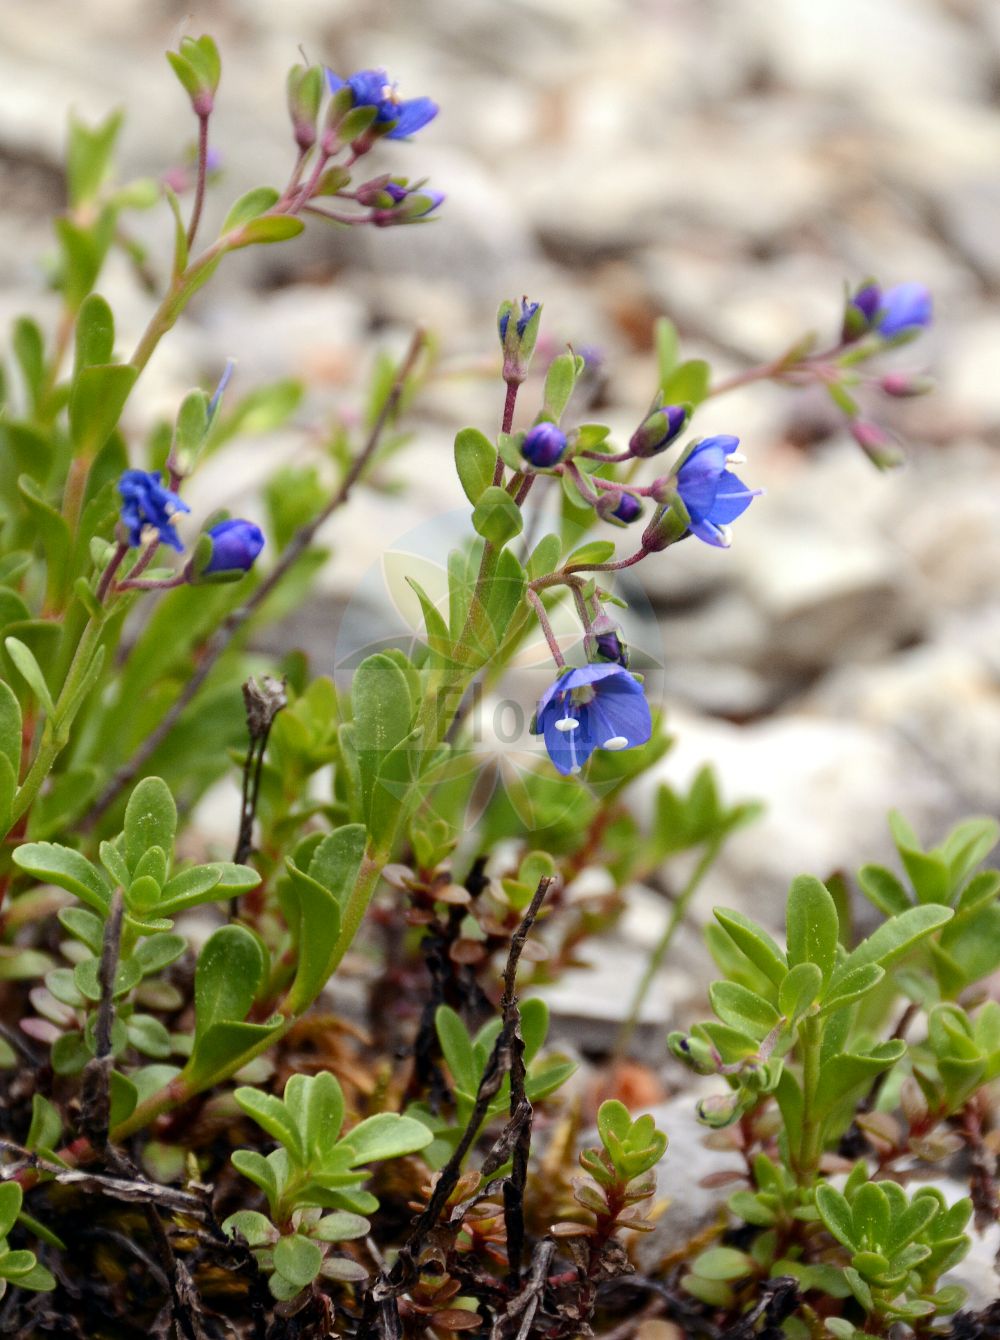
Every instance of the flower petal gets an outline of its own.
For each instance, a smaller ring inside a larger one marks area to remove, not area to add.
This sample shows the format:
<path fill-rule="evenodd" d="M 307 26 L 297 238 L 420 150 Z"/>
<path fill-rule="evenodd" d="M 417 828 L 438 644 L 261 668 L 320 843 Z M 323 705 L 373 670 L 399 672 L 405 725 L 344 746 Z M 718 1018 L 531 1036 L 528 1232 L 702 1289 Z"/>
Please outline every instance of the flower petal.
<path fill-rule="evenodd" d="M 748 508 L 754 497 L 759 496 L 761 490 L 751 490 L 734 474 L 728 471 L 723 471 L 715 500 L 706 518 L 718 525 L 726 524 L 734 520 Z"/>
<path fill-rule="evenodd" d="M 595 746 L 592 726 L 589 720 L 589 708 L 578 712 L 580 723 L 578 730 L 560 731 L 555 724 L 564 714 L 560 711 L 549 711 L 540 721 L 546 749 L 557 770 L 564 775 L 577 774 L 590 756 Z"/>
<path fill-rule="evenodd" d="M 607 747 L 608 741 L 621 740 L 627 742 L 615 747 L 622 748 L 631 748 L 647 743 L 651 736 L 652 722 L 649 706 L 641 687 L 636 683 L 637 693 L 623 691 L 616 685 L 599 694 L 598 698 L 587 707 L 597 747 Z"/>
<path fill-rule="evenodd" d="M 703 541 L 715 547 L 730 548 L 730 541 L 727 535 L 714 523 L 705 519 L 691 523 L 690 532 Z"/>
<path fill-rule="evenodd" d="M 677 476 L 677 489 L 693 522 L 708 514 L 714 502 L 721 477 L 725 469 L 725 459 L 732 447 L 725 444 L 737 442 L 732 438 L 709 438 L 698 444 L 679 470 Z"/>
<path fill-rule="evenodd" d="M 435 118 L 439 110 L 438 104 L 428 97 L 420 97 L 403 101 L 396 105 L 395 112 L 397 123 L 391 131 L 386 135 L 386 139 L 400 139 L 410 136 Z"/>
<path fill-rule="evenodd" d="M 374 105 L 380 107 L 386 100 L 386 94 L 389 83 L 387 72 L 382 68 L 355 72 L 346 81 L 350 86 L 354 94 L 356 103 L 360 105 Z M 380 110 L 380 119 L 390 119 L 382 116 Z"/>

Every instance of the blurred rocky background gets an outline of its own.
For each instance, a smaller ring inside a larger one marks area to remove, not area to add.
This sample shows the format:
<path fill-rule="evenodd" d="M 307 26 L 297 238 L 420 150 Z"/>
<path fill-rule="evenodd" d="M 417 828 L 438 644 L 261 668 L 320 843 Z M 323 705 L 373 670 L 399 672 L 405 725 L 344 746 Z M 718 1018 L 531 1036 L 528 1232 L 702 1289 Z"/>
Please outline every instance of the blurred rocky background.
<path fill-rule="evenodd" d="M 736 837 L 702 897 L 701 917 L 719 900 L 777 918 L 789 877 L 889 857 L 885 810 L 896 805 L 928 840 L 961 814 L 1000 806 L 1000 7 L 990 0 L 287 0 L 6 0 L 0 60 L 0 323 L 40 301 L 45 311 L 46 216 L 63 202 L 60 162 L 67 108 L 89 119 L 126 106 L 124 171 L 158 177 L 182 160 L 193 136 L 188 107 L 161 54 L 184 34 L 211 30 L 222 48 L 225 72 L 212 134 L 225 171 L 209 205 L 209 226 L 239 192 L 266 181 L 282 186 L 292 163 L 283 76 L 302 53 L 341 72 L 385 65 L 407 96 L 433 95 L 443 110 L 415 141 L 382 149 L 375 167 L 427 175 L 449 198 L 434 226 L 383 231 L 311 229 L 298 244 L 234 258 L 154 359 L 131 428 L 172 409 L 188 385 L 213 382 L 228 355 L 239 359 L 238 390 L 287 374 L 310 383 L 298 422 L 314 426 L 326 412 L 353 413 L 376 346 L 401 349 L 418 320 L 439 333 L 444 370 L 417 413 L 405 498 L 368 493 L 336 521 L 320 601 L 277 640 L 305 640 L 318 670 L 332 669 L 341 615 L 387 548 L 439 533 L 463 500 L 449 470 L 454 429 L 499 422 L 494 313 L 500 299 L 525 293 L 545 302 L 548 341 L 600 350 L 606 382 L 599 416 L 627 438 L 654 390 L 653 321 L 665 312 L 679 325 L 686 355 L 708 357 L 722 376 L 778 354 L 806 328 L 837 337 L 843 282 L 923 280 L 936 295 L 933 331 L 894 360 L 937 379 L 936 395 L 904 402 L 871 396 L 869 408 L 908 445 L 906 468 L 880 476 L 864 457 L 823 394 L 758 385 L 711 403 L 699 416 L 698 430 L 738 433 L 750 460 L 743 477 L 768 491 L 740 522 L 729 554 L 690 542 L 642 567 L 640 602 L 652 611 L 638 641 L 663 668 L 662 692 L 677 742 L 660 773 L 683 782 L 707 759 L 717 766 L 727 798 L 761 797 L 767 816 Z M 633 977 L 666 912 L 662 895 L 642 890 L 597 973 L 564 984 L 563 1008 L 595 1019 L 622 1010 L 621 972 Z M 255 488 L 275 465 L 310 454 L 309 435 L 294 427 L 214 461 L 197 484 L 203 496 L 253 512 Z M 118 260 L 103 287 L 119 313 L 123 346 L 140 333 L 152 302 Z M 649 1006 L 656 1020 L 700 983 L 693 934 Z M 170 223 L 164 206 L 138 219 L 139 238 L 165 252 Z"/>

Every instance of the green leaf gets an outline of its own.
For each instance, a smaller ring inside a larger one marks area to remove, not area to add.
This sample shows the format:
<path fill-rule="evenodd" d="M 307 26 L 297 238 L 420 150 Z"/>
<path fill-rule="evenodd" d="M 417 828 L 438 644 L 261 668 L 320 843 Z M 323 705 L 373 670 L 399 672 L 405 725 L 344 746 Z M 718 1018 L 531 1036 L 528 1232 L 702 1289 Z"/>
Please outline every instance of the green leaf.
<path fill-rule="evenodd" d="M 279 192 L 271 187 L 257 187 L 247 192 L 235 202 L 224 219 L 220 234 L 226 234 L 264 213 L 275 205 L 279 198 Z"/>
<path fill-rule="evenodd" d="M 604 540 L 593 540 L 578 548 L 569 555 L 564 565 L 567 569 L 579 566 L 591 566 L 606 563 L 613 559 L 617 550 L 613 542 Z"/>
<path fill-rule="evenodd" d="M 274 1166 L 267 1158 L 256 1151 L 239 1149 L 231 1155 L 231 1161 L 234 1167 L 263 1191 L 272 1207 L 278 1198 L 279 1190 L 277 1176 Z"/>
<path fill-rule="evenodd" d="M 169 788 L 161 778 L 149 777 L 142 780 L 134 789 L 127 804 L 124 823 L 124 854 L 130 871 L 134 871 L 148 848 L 159 847 L 168 855 L 172 853 L 177 822 L 176 804 Z"/>
<path fill-rule="evenodd" d="M 665 387 L 679 363 L 679 336 L 674 323 L 666 317 L 661 317 L 656 320 L 654 331 L 654 338 L 657 360 L 659 386 Z"/>
<path fill-rule="evenodd" d="M 105 917 L 111 899 L 111 892 L 101 874 L 81 853 L 59 845 L 46 842 L 24 844 L 16 849 L 13 855 L 14 863 L 43 881 L 57 885 L 72 893 L 88 906 Z"/>
<path fill-rule="evenodd" d="M 849 955 L 842 966 L 844 971 L 869 963 L 877 963 L 885 969 L 907 954 L 918 942 L 949 921 L 954 914 L 950 908 L 933 905 L 910 907 L 884 923 Z"/>
<path fill-rule="evenodd" d="M 715 1247 L 699 1254 L 691 1264 L 691 1269 L 702 1279 L 717 1281 L 726 1281 L 744 1278 L 755 1271 L 753 1261 L 746 1253 L 728 1247 Z"/>
<path fill-rule="evenodd" d="M 903 912 L 912 906 L 912 902 L 901 883 L 891 871 L 884 867 L 876 865 L 865 865 L 859 873 L 858 880 L 862 892 L 880 910 L 888 916 L 894 916 Z"/>
<path fill-rule="evenodd" d="M 0 1238 L 6 1238 L 11 1230 L 21 1209 L 22 1197 L 22 1189 L 16 1181 L 5 1181 L 0 1184 Z"/>
<path fill-rule="evenodd" d="M 855 1244 L 853 1219 L 850 1206 L 842 1194 L 826 1183 L 819 1183 L 815 1195 L 815 1202 L 826 1229 L 844 1246 L 853 1252 L 859 1244 Z"/>
<path fill-rule="evenodd" d="M 889 1236 L 890 1222 L 890 1208 L 885 1192 L 876 1182 L 866 1182 L 859 1189 L 852 1203 L 852 1232 L 855 1243 L 871 1251 L 879 1252 Z"/>
<path fill-rule="evenodd" d="M 28 316 L 21 316 L 15 320 L 12 331 L 11 346 L 24 380 L 28 400 L 32 407 L 36 407 L 43 389 L 45 377 L 45 362 L 44 339 L 40 326 Z"/>
<path fill-rule="evenodd" d="M 348 824 L 340 827 L 324 837 L 313 851 L 308 868 L 309 875 L 331 893 L 339 903 L 343 904 L 353 889 L 364 854 L 366 843 L 366 832 L 362 824 Z"/>
<path fill-rule="evenodd" d="M 250 245 L 278 243 L 291 239 L 301 233 L 305 226 L 301 219 L 290 215 L 265 215 L 251 220 L 243 225 L 235 239 L 229 243 L 229 250 L 237 250 Z"/>
<path fill-rule="evenodd" d="M 62 1131 L 62 1118 L 57 1108 L 42 1095 L 36 1092 L 32 1098 L 32 1119 L 25 1142 L 25 1147 L 32 1151 L 49 1150 L 56 1150 Z"/>
<path fill-rule="evenodd" d="M 173 915 L 179 910 L 219 897 L 216 890 L 221 878 L 221 872 L 217 866 L 195 866 L 177 874 L 162 887 L 158 903 L 159 915 Z"/>
<path fill-rule="evenodd" d="M 338 1211 L 320 1219 L 311 1229 L 311 1237 L 319 1241 L 332 1243 L 355 1240 L 367 1236 L 371 1230 L 370 1221 L 363 1216 L 346 1211 Z"/>
<path fill-rule="evenodd" d="M 817 999 L 822 989 L 822 972 L 817 964 L 810 962 L 800 962 L 789 971 L 779 987 L 778 1000 L 779 1011 L 788 1019 L 790 1025 L 795 1025 Z"/>
<path fill-rule="evenodd" d="M 414 578 L 407 576 L 405 579 L 419 600 L 424 619 L 428 645 L 432 653 L 438 658 L 438 662 L 450 660 L 451 646 L 451 638 L 446 620 L 425 590 Z"/>
<path fill-rule="evenodd" d="M 9 636 L 5 641 L 5 648 L 12 661 L 34 694 L 39 704 L 51 717 L 54 713 L 55 706 L 43 673 L 34 655 L 21 640 Z"/>
<path fill-rule="evenodd" d="M 858 1089 L 869 1085 L 880 1074 L 898 1062 L 905 1053 L 907 1044 L 899 1039 L 881 1044 L 866 1054 L 840 1053 L 824 1061 L 821 1071 L 815 1099 L 815 1108 L 818 1113 L 827 1113 Z"/>
<path fill-rule="evenodd" d="M 322 1167 L 334 1150 L 343 1124 L 344 1102 L 342 1090 L 336 1078 L 329 1071 L 322 1071 L 312 1076 L 292 1075 L 287 1082 L 284 1093 L 284 1102 L 301 1133 L 309 1164 Z"/>
<path fill-rule="evenodd" d="M 201 951 L 196 965 L 194 989 L 196 1013 L 195 1049 L 199 1039 L 209 1028 L 218 1023 L 243 1020 L 249 1012 L 267 970 L 266 956 L 260 942 L 247 928 L 234 924 L 220 927 L 209 937 Z"/>
<path fill-rule="evenodd" d="M 819 880 L 809 876 L 799 876 L 793 882 L 788 896 L 786 916 L 788 959 L 789 966 L 812 964 L 819 968 L 824 982 L 829 980 L 836 961 L 839 933 L 839 921 L 834 901 L 828 890 Z"/>
<path fill-rule="evenodd" d="M 332 958 L 337 946 L 341 922 L 340 905 L 336 896 L 316 880 L 298 868 L 291 859 L 287 857 L 288 890 L 295 903 L 297 915 L 292 930 L 296 946 L 297 962 L 296 973 L 285 1004 L 290 1013 L 299 1014 L 320 994 L 330 975 Z"/>
<path fill-rule="evenodd" d="M 93 459 L 117 426 L 122 411 L 138 375 L 138 369 L 130 364 L 104 364 L 83 367 L 74 378 L 70 392 L 69 409 L 70 430 L 76 453 L 88 460 Z"/>
<path fill-rule="evenodd" d="M 774 941 L 762 928 L 737 911 L 717 908 L 714 912 L 716 919 L 733 942 L 750 961 L 776 986 L 780 985 L 787 973 L 787 968 L 784 956 Z"/>
<path fill-rule="evenodd" d="M 159 1060 L 163 1060 L 170 1056 L 173 1049 L 169 1032 L 163 1023 L 152 1016 L 143 1014 L 133 1014 L 126 1024 L 126 1029 L 129 1042 L 144 1055 Z"/>
<path fill-rule="evenodd" d="M 690 360 L 679 364 L 663 382 L 661 387 L 664 403 L 697 406 L 705 399 L 709 388 L 711 372 L 709 364 L 703 360 Z"/>
<path fill-rule="evenodd" d="M 304 1167 L 308 1161 L 300 1132 L 284 1102 L 272 1095 L 251 1087 L 236 1088 L 233 1095 L 240 1108 L 266 1132 L 284 1146 L 296 1164 Z"/>
<path fill-rule="evenodd" d="M 496 547 L 501 547 L 520 533 L 523 527 L 523 517 L 520 509 L 509 493 L 503 488 L 491 485 L 483 491 L 473 510 L 472 523 L 476 532 Z"/>
<path fill-rule="evenodd" d="M 465 1026 L 457 1012 L 447 1005 L 440 1005 L 435 1014 L 435 1025 L 442 1053 L 457 1087 L 463 1094 L 471 1097 L 475 1095 L 480 1079 L 480 1068 L 474 1053 L 472 1041 Z"/>
<path fill-rule="evenodd" d="M 256 1211 L 238 1211 L 225 1219 L 221 1226 L 224 1232 L 230 1236 L 239 1233 L 251 1247 L 269 1246 L 275 1239 L 277 1231 L 266 1216 Z"/>
<path fill-rule="evenodd" d="M 552 360 L 547 371 L 544 389 L 544 416 L 558 423 L 570 400 L 578 377 L 583 365 L 583 360 L 569 352 L 558 356 Z"/>
<path fill-rule="evenodd" d="M 834 973 L 821 999 L 820 1015 L 824 1015 L 848 1005 L 869 992 L 884 976 L 884 969 L 876 964 L 863 964 L 845 971 L 839 970 Z"/>
<path fill-rule="evenodd" d="M 103 297 L 95 293 L 86 298 L 77 317 L 75 336 L 75 377 L 86 367 L 111 363 L 113 356 L 114 337 L 115 331 L 113 314 L 109 305 Z"/>
<path fill-rule="evenodd" d="M 531 553 L 527 565 L 527 575 L 530 581 L 553 572 L 559 562 L 562 551 L 562 544 L 558 535 L 550 533 L 542 537 Z"/>
<path fill-rule="evenodd" d="M 376 654 L 364 660 L 355 673 L 351 690 L 355 745 L 361 778 L 364 811 L 368 812 L 375 780 L 382 761 L 389 753 L 411 730 L 413 710 L 406 676 L 392 658 L 383 654 Z"/>
<path fill-rule="evenodd" d="M 388 1112 L 370 1116 L 340 1139 L 339 1145 L 351 1151 L 350 1166 L 354 1167 L 372 1162 L 399 1157 L 419 1151 L 431 1143 L 433 1136 L 431 1131 L 422 1123 L 412 1118 Z"/>
<path fill-rule="evenodd" d="M 780 1015 L 773 1005 L 748 988 L 733 982 L 720 981 L 712 984 L 709 990 L 709 996 L 712 1007 L 722 1022 L 760 1041 L 776 1027 L 780 1020 Z"/>
<path fill-rule="evenodd" d="M 115 110 L 93 127 L 85 125 L 72 113 L 69 119 L 67 155 L 67 183 L 69 202 L 73 209 L 94 201 L 110 171 L 112 153 L 123 122 L 123 111 Z"/>
<path fill-rule="evenodd" d="M 454 446 L 456 467 L 460 481 L 467 497 L 473 505 L 477 504 L 484 491 L 492 485 L 497 458 L 496 447 L 476 428 L 463 428 L 456 436 Z"/>
<path fill-rule="evenodd" d="M 158 932 L 143 939 L 136 948 L 133 954 L 133 960 L 139 967 L 143 977 L 150 976 L 161 971 L 180 957 L 187 950 L 187 941 L 183 936 L 166 932 Z"/>

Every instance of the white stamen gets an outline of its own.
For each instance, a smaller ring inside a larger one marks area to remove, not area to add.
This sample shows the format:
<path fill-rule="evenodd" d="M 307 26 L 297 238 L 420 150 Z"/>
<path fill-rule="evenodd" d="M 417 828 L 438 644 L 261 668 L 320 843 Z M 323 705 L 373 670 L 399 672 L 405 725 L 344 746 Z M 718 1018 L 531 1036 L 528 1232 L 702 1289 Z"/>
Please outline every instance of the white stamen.
<path fill-rule="evenodd" d="M 579 721 L 571 717 L 566 717 L 559 720 L 554 723 L 555 728 L 561 732 L 573 731 L 579 727 Z"/>
<path fill-rule="evenodd" d="M 732 452 L 724 458 L 727 465 L 741 465 L 747 463 L 747 458 L 745 454 L 741 452 Z"/>
<path fill-rule="evenodd" d="M 722 539 L 724 547 L 730 547 L 732 543 L 732 528 L 727 525 L 719 525 L 717 528 Z"/>
<path fill-rule="evenodd" d="M 614 736 L 604 742 L 603 748 L 611 750 L 620 750 L 628 747 L 629 741 L 627 737 L 621 736 Z"/>
<path fill-rule="evenodd" d="M 581 773 L 582 769 L 580 765 L 574 765 L 570 770 L 570 775 L 577 775 Z"/>

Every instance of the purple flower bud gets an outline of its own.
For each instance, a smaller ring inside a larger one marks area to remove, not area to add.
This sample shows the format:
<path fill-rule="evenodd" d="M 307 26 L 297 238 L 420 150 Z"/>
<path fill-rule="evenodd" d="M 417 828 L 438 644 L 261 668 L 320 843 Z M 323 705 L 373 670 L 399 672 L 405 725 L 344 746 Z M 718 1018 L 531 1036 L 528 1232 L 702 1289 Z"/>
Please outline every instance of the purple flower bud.
<path fill-rule="evenodd" d="M 652 412 L 632 435 L 629 444 L 629 451 L 635 457 L 648 458 L 662 451 L 673 442 L 682 430 L 688 418 L 688 412 L 683 406 L 671 405 L 663 405 Z"/>
<path fill-rule="evenodd" d="M 523 297 L 518 304 L 509 300 L 502 303 L 497 315 L 498 331 L 504 355 L 503 376 L 506 382 L 522 382 L 527 374 L 537 338 L 540 321 L 541 304 Z M 511 325 L 511 316 L 515 319 Z"/>
<path fill-rule="evenodd" d="M 855 341 L 868 332 L 881 305 L 882 296 L 880 287 L 873 283 L 866 283 L 848 301 L 845 308 L 842 330 L 842 339 L 846 344 Z"/>
<path fill-rule="evenodd" d="M 250 570 L 265 544 L 265 538 L 259 527 L 249 521 L 241 519 L 230 519 L 218 523 L 207 532 L 212 542 L 211 558 L 202 570 L 203 574 L 235 571 L 246 572 Z"/>
<path fill-rule="evenodd" d="M 616 632 L 600 633 L 595 639 L 595 646 L 596 654 L 600 659 L 627 667 L 629 658 L 627 648 Z"/>
<path fill-rule="evenodd" d="M 391 183 L 386 187 L 386 193 L 397 202 L 392 208 L 373 210 L 369 219 L 378 227 L 385 227 L 411 223 L 424 219 L 439 207 L 446 197 L 443 193 L 436 191 L 422 191 L 401 188 Z"/>
<path fill-rule="evenodd" d="M 881 311 L 876 322 L 877 329 L 884 337 L 889 338 L 926 327 L 932 319 L 932 298 L 928 289 L 921 284 L 912 282 L 896 286 L 884 293 Z"/>
<path fill-rule="evenodd" d="M 566 436 L 556 424 L 544 420 L 529 430 L 521 446 L 521 452 L 529 463 L 539 469 L 551 468 L 559 462 L 567 449 L 568 441 Z"/>
<path fill-rule="evenodd" d="M 638 497 L 629 493 L 622 493 L 618 503 L 612 513 L 613 517 L 626 524 L 633 522 L 641 515 L 642 505 Z"/>

